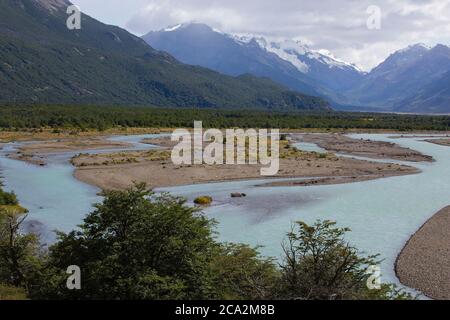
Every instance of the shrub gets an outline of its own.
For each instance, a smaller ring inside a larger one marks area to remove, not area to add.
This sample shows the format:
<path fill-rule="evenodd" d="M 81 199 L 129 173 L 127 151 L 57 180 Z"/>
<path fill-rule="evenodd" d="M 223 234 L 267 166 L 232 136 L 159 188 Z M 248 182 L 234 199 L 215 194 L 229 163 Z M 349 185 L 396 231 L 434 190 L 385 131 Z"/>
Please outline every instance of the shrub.
<path fill-rule="evenodd" d="M 212 197 L 208 196 L 199 196 L 201 197 L 197 197 L 194 201 L 195 204 L 200 205 L 210 205 L 213 201 Z"/>
<path fill-rule="evenodd" d="M 367 272 L 368 267 L 379 265 L 378 255 L 365 256 L 354 247 L 345 241 L 345 235 L 350 229 L 336 227 L 336 223 L 331 221 L 318 221 L 311 226 L 303 222 L 298 222 L 293 227 L 283 247 L 285 254 L 285 260 L 281 268 L 282 277 L 279 286 L 278 297 L 282 299 L 307 300 L 373 300 L 408 299 L 412 297 L 391 285 L 382 285 L 380 290 L 369 290 L 367 284 L 370 276 Z"/>
<path fill-rule="evenodd" d="M 9 193 L 2 190 L 0 186 L 0 205 L 17 205 L 18 203 L 17 196 L 13 193 Z"/>

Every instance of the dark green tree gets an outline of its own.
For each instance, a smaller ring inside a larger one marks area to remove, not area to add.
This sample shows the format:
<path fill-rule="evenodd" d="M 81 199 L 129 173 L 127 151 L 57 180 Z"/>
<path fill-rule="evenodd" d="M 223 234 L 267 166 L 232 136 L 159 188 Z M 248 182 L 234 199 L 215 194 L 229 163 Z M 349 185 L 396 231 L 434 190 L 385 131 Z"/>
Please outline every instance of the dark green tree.
<path fill-rule="evenodd" d="M 6 192 L 1 188 L 2 186 L 0 182 L 0 205 L 18 205 L 18 203 L 17 196 L 12 192 Z"/>
<path fill-rule="evenodd" d="M 257 249 L 240 244 L 228 244 L 218 247 L 219 251 L 212 262 L 212 274 L 215 280 L 215 287 L 218 294 L 217 299 L 234 300 L 238 300 L 242 299 L 251 300 L 267 300 L 273 297 L 275 286 L 278 280 L 280 274 L 273 259 L 261 257 Z"/>
<path fill-rule="evenodd" d="M 60 241 L 50 249 L 49 271 L 50 287 L 42 286 L 38 294 L 51 299 L 77 298 L 82 299 L 204 299 L 213 296 L 209 265 L 217 246 L 213 239 L 211 228 L 213 222 L 207 219 L 194 208 L 186 207 L 185 200 L 167 195 L 156 195 L 146 190 L 144 185 L 139 185 L 124 192 L 118 191 L 105 191 L 103 203 L 96 205 L 96 210 L 87 216 L 79 231 L 59 235 Z M 81 267 L 83 290 L 75 291 L 67 291 L 65 269 L 72 264 Z"/>
<path fill-rule="evenodd" d="M 41 264 L 40 247 L 38 239 L 35 235 L 29 234 L 22 234 L 21 229 L 26 217 L 27 210 L 17 205 L 0 205 L 0 284 L 12 286 L 19 288 L 30 289 L 36 277 Z"/>
<path fill-rule="evenodd" d="M 311 226 L 303 222 L 298 222 L 292 229 L 283 245 L 285 259 L 281 267 L 282 276 L 279 285 L 278 298 L 292 300 L 338 300 L 389 299 L 406 299 L 411 297 L 400 290 L 391 285 L 382 285 L 380 289 L 369 289 L 367 284 L 371 274 L 367 272 L 369 266 L 375 266 L 379 265 L 378 255 L 366 256 L 362 254 L 354 247 L 344 240 L 344 236 L 350 229 L 336 227 L 336 223 L 331 221 L 318 221 Z"/>

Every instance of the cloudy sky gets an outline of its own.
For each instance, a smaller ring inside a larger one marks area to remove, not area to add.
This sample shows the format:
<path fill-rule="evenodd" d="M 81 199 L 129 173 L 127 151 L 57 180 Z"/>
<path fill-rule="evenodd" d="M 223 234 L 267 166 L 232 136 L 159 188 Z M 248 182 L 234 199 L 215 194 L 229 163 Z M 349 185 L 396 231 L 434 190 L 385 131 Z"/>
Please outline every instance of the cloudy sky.
<path fill-rule="evenodd" d="M 176 24 L 193 21 L 206 23 L 225 32 L 258 34 L 278 38 L 293 38 L 301 40 L 315 49 L 327 49 L 339 58 L 356 64 L 366 70 L 370 70 L 394 51 L 415 43 L 424 43 L 428 45 L 439 43 L 450 45 L 450 0 L 274 0 L 101 0 L 73 0 L 72 2 L 80 6 L 82 11 L 106 23 L 118 25 L 137 35 L 141 35 L 152 30 L 157 30 Z M 368 18 L 373 23 L 373 5 L 381 9 L 381 29 L 369 29 L 367 25 Z"/>

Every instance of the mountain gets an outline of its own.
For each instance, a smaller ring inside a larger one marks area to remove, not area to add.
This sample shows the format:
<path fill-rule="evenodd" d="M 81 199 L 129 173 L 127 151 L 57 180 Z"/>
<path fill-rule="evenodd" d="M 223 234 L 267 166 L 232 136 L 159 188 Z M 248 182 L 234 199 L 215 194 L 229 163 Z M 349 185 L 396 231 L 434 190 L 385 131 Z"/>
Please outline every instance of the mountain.
<path fill-rule="evenodd" d="M 329 110 L 329 104 L 322 99 L 304 95 L 290 90 L 267 79 L 259 78 L 247 74 L 236 77 L 223 75 L 205 68 L 186 65 L 178 61 L 169 54 L 153 49 L 141 39 L 118 27 L 106 25 L 86 15 L 82 14 L 82 30 L 69 31 L 66 26 L 66 9 L 70 2 L 63 0 L 0 0 L 0 103 L 19 103 L 114 104 L 214 108 L 256 108 L 274 110 L 302 110 L 306 109 Z"/>
<path fill-rule="evenodd" d="M 254 40 L 244 44 L 236 41 L 230 36 L 214 30 L 207 25 L 196 23 L 190 23 L 172 27 L 156 32 L 151 32 L 142 37 L 151 47 L 167 52 L 183 63 L 205 67 L 232 76 L 238 76 L 246 73 L 270 78 L 295 90 L 311 94 L 318 94 L 314 87 L 309 84 L 310 80 L 293 65 L 274 54 L 262 49 Z"/>
<path fill-rule="evenodd" d="M 426 46 L 422 44 L 416 44 L 392 54 L 383 62 L 369 73 L 361 83 L 361 85 L 344 93 L 351 98 L 354 104 L 369 106 L 383 110 L 399 112 L 400 111 L 405 112 L 409 109 L 408 104 L 416 100 L 416 107 L 411 107 L 418 112 L 431 112 L 434 107 L 433 105 L 419 107 L 418 101 L 439 93 L 433 92 L 433 88 L 438 88 L 444 84 L 446 79 L 444 76 L 450 69 L 450 47 L 439 44 L 432 48 Z M 450 101 L 445 96 L 439 97 L 434 96 L 433 101 L 440 101 L 438 104 L 445 106 L 444 101 L 447 99 L 447 112 L 450 112 Z M 417 97 L 418 93 L 422 98 Z"/>
<path fill-rule="evenodd" d="M 250 36 L 239 36 L 227 34 L 200 23 L 187 23 L 148 33 L 143 38 L 148 44 L 155 48 L 169 53 L 182 62 L 193 65 L 203 66 L 222 73 L 235 76 L 246 73 L 269 78 L 292 89 L 329 98 L 337 102 L 345 102 L 345 97 L 340 95 L 340 91 L 349 89 L 360 81 L 365 74 L 352 65 L 338 60 L 328 53 L 312 50 L 305 45 L 294 41 L 273 41 L 262 37 Z"/>
<path fill-rule="evenodd" d="M 415 94 L 408 98 L 398 103 L 393 108 L 399 112 L 414 113 L 433 113 L 450 114 L 450 72 L 446 72 L 444 75 L 428 84 L 422 88 Z"/>
<path fill-rule="evenodd" d="M 445 112 L 450 113 L 450 101 L 446 92 L 450 67 L 450 48 L 442 44 L 431 48 L 421 44 L 416 44 L 395 52 L 369 73 L 363 72 L 356 66 L 338 59 L 325 50 L 313 50 L 301 42 L 292 40 L 275 40 L 253 35 L 235 35 L 227 34 L 200 23 L 187 23 L 148 33 L 142 38 L 155 48 L 169 53 L 182 62 L 192 65 L 203 66 L 230 75 L 236 76 L 246 73 L 269 78 L 292 89 L 323 97 L 331 101 L 336 108 L 341 110 L 399 112 L 418 112 L 422 113 Z"/>
<path fill-rule="evenodd" d="M 273 41 L 267 39 L 263 37 L 243 36 L 235 36 L 234 38 L 244 43 L 247 43 L 255 41 L 262 49 L 275 54 L 284 60 L 291 62 L 298 70 L 328 89 L 334 91 L 346 90 L 352 87 L 363 79 L 364 73 L 356 66 L 338 59 L 333 56 L 329 51 L 323 50 L 316 51 L 311 49 L 306 45 L 298 41 L 291 40 Z"/>

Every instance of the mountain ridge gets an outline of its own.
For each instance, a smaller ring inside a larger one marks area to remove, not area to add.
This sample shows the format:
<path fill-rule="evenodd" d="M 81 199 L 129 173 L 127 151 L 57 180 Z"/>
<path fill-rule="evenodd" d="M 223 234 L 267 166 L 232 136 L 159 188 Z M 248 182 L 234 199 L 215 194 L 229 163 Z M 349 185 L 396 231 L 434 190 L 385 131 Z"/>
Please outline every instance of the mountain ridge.
<path fill-rule="evenodd" d="M 299 74 L 298 70 L 293 66 L 280 58 L 274 54 L 267 54 L 251 43 L 244 51 L 241 45 L 235 42 L 235 40 L 222 33 L 215 31 L 207 25 L 198 23 L 189 23 L 163 29 L 167 36 L 173 36 L 172 42 L 177 44 L 177 46 L 167 46 L 163 44 L 168 42 L 163 38 L 161 44 L 159 41 L 160 32 L 150 32 L 142 37 L 145 41 L 158 50 L 168 52 L 182 62 L 192 65 L 198 65 L 232 76 L 238 76 L 242 74 L 251 73 L 264 77 L 270 77 L 285 85 L 289 85 L 291 89 L 302 91 L 309 94 L 319 94 L 316 90 L 305 82 L 305 77 Z M 273 65 L 277 65 L 279 69 L 275 74 L 273 71 Z M 151 37 L 153 45 L 148 42 Z M 213 50 L 206 49 L 213 47 Z M 183 50 L 189 46 L 188 50 Z M 182 33 L 180 37 L 179 32 Z M 201 40 L 196 42 L 197 39 Z"/>
<path fill-rule="evenodd" d="M 182 62 L 193 65 L 200 65 L 225 74 L 234 75 L 249 73 L 259 76 L 268 77 L 292 89 L 323 97 L 338 104 L 347 102 L 336 90 L 341 90 L 352 83 L 360 81 L 361 72 L 349 64 L 345 64 L 331 57 L 304 47 L 307 52 L 304 57 L 310 62 L 311 72 L 302 68 L 298 50 L 276 50 L 275 47 L 282 44 L 261 37 L 251 36 L 239 36 L 228 34 L 212 28 L 205 24 L 196 22 L 181 24 L 165 28 L 158 31 L 152 31 L 141 37 L 151 46 L 159 50 L 168 52 Z M 326 77 L 321 76 L 323 69 L 334 69 L 326 73 Z M 288 56 L 292 57 L 292 59 L 285 58 Z"/>
<path fill-rule="evenodd" d="M 322 50 L 312 50 L 306 45 L 298 41 L 286 39 L 276 40 L 261 36 L 228 34 L 201 23 L 194 22 L 182 24 L 151 32 L 143 36 L 144 40 L 156 49 L 169 52 L 178 59 L 188 64 L 201 65 L 223 73 L 237 75 L 241 72 L 266 76 L 295 90 L 303 89 L 314 95 L 318 95 L 327 99 L 339 110 L 367 110 L 389 112 L 407 112 L 412 109 L 425 113 L 443 109 L 450 114 L 450 99 L 444 94 L 439 98 L 439 93 L 431 91 L 440 86 L 439 81 L 445 82 L 444 74 L 450 70 L 450 47 L 441 44 L 431 47 L 418 43 L 393 53 L 369 72 L 364 72 L 354 65 L 336 58 L 329 52 Z M 407 104 L 413 102 L 415 106 L 408 108 Z M 433 96 L 433 99 L 424 99 L 428 95 Z"/>
<path fill-rule="evenodd" d="M 438 81 L 446 72 L 450 71 L 450 47 L 439 44 L 433 47 L 428 47 L 421 44 L 415 44 L 393 53 L 384 61 L 370 72 L 360 86 L 347 93 L 352 96 L 360 104 L 379 108 L 381 107 L 388 111 L 397 111 L 408 112 L 407 102 L 414 100 L 415 95 L 431 83 Z M 422 112 L 432 111 L 433 105 L 423 105 L 421 109 Z M 450 112 L 450 100 L 448 100 L 449 107 L 447 112 Z"/>
<path fill-rule="evenodd" d="M 140 38 L 118 27 L 104 24 L 83 13 L 82 18 L 82 29 L 69 31 L 66 26 L 67 15 L 64 8 L 69 2 L 65 0 L 2 0 L 0 6 L 0 103 L 39 103 L 145 105 L 168 107 L 231 108 L 255 108 L 267 110 L 329 110 L 329 104 L 322 99 L 298 93 L 281 86 L 267 79 L 255 78 L 249 76 L 233 77 L 225 76 L 202 67 L 195 67 L 182 64 L 170 55 L 151 48 Z"/>

